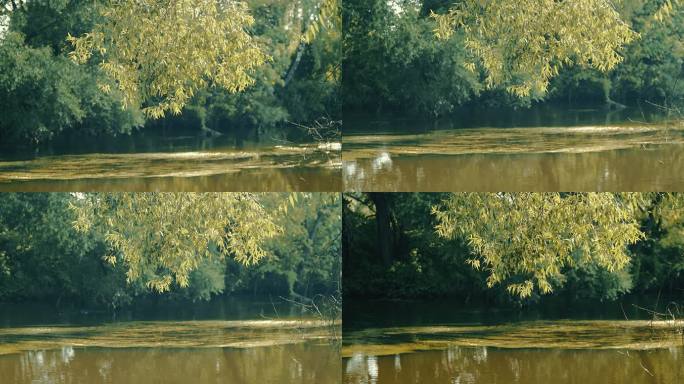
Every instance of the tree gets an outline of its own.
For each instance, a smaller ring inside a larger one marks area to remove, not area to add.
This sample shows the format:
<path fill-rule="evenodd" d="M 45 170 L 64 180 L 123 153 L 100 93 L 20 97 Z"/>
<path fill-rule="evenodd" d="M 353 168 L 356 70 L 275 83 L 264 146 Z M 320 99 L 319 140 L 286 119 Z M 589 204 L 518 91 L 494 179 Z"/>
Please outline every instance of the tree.
<path fill-rule="evenodd" d="M 434 38 L 435 24 L 414 0 L 388 2 L 383 0 L 348 0 L 342 2 L 344 27 L 342 64 L 343 68 L 342 86 L 345 108 L 369 111 L 384 111 L 391 110 L 435 116 L 451 112 L 456 106 L 465 102 L 481 88 L 476 75 L 464 69 L 465 52 L 460 37 L 440 44 Z"/>
<path fill-rule="evenodd" d="M 638 221 L 640 205 L 644 204 L 645 196 L 638 194 L 583 193 L 577 194 L 543 193 L 454 193 L 433 211 L 438 221 L 436 232 L 444 238 L 465 238 L 474 255 L 467 261 L 474 269 L 483 269 L 488 272 L 487 283 L 489 287 L 503 283 L 511 294 L 524 298 L 529 296 L 537 289 L 545 294 L 553 291 L 553 282 L 562 280 L 564 267 L 595 265 L 609 271 L 622 270 L 630 261 L 627 246 L 636 242 L 643 237 Z"/>
<path fill-rule="evenodd" d="M 37 300 L 52 300 L 57 303 L 70 301 L 84 305 L 107 304 L 115 307 L 128 301 L 139 288 L 126 286 L 122 270 L 105 265 L 101 257 L 105 249 L 104 240 L 96 233 L 77 233 L 70 223 L 76 218 L 68 206 L 74 195 L 64 193 L 1 193 L 0 198 L 0 280 L 0 301 L 28 299 Z"/>
<path fill-rule="evenodd" d="M 122 92 L 124 105 L 147 105 L 143 110 L 149 117 L 161 118 L 168 110 L 177 115 L 198 90 L 211 86 L 220 86 L 231 92 L 241 91 L 253 83 L 252 72 L 266 62 L 267 58 L 247 30 L 254 21 L 245 3 L 232 0 L 153 0 L 149 1 L 125 0 L 107 0 L 98 8 L 104 20 L 95 25 L 92 31 L 79 37 L 68 36 L 75 50 L 70 55 L 76 62 L 85 63 L 95 55 L 103 70 L 116 81 L 116 87 Z M 106 83 L 101 87 L 105 92 L 111 89 Z"/>
<path fill-rule="evenodd" d="M 675 291 L 683 286 L 682 277 L 684 273 L 684 195 L 680 193 L 664 193 L 656 195 L 643 225 L 643 230 L 649 235 L 648 240 L 635 247 L 635 257 L 633 271 L 634 275 L 642 290 L 653 289 L 660 291 L 669 286 L 669 291 Z"/>
<path fill-rule="evenodd" d="M 3 117 L 0 121 L 0 140 L 6 145 L 13 143 L 39 143 L 47 140 L 66 130 L 80 128 L 84 131 L 116 133 L 128 132 L 142 123 L 140 115 L 135 109 L 121 111 L 119 94 L 103 95 L 96 87 L 94 82 L 104 80 L 89 68 L 77 66 L 64 57 L 54 55 L 48 47 L 34 48 L 26 45 L 24 36 L 20 33 L 11 31 L 7 33 L 0 42 L 0 107 Z"/>
<path fill-rule="evenodd" d="M 227 281 L 229 289 L 250 291 L 254 293 L 281 293 L 307 301 L 317 294 L 333 294 L 339 289 L 341 241 L 340 224 L 341 218 L 339 193 L 270 193 L 263 196 L 263 203 L 267 210 L 276 210 L 286 201 L 292 199 L 292 203 L 287 203 L 287 209 L 277 218 L 276 223 L 286 230 L 266 243 L 267 256 L 256 266 L 245 268 L 234 262 L 229 262 Z"/>
<path fill-rule="evenodd" d="M 127 267 L 126 275 L 128 282 L 140 281 L 153 291 L 162 292 L 169 291 L 174 282 L 181 287 L 188 287 L 191 273 L 207 260 L 220 259 L 230 257 L 243 265 L 254 265 L 267 254 L 263 247 L 265 241 L 275 236 L 280 230 L 271 214 L 267 213 L 256 195 L 247 193 L 109 193 L 105 194 L 85 194 L 72 205 L 77 215 L 73 227 L 82 232 L 93 230 L 102 233 L 111 253 L 104 259 L 111 264 L 123 263 Z"/>
<path fill-rule="evenodd" d="M 574 64 L 593 67 L 603 71 L 611 69 L 621 61 L 620 48 L 635 39 L 636 35 L 621 19 L 612 2 L 608 0 L 501 0 L 491 1 L 465 0 L 456 4 L 445 14 L 433 16 L 437 22 L 435 33 L 440 39 L 449 39 L 456 31 L 463 36 L 465 46 L 474 60 L 464 65 L 474 72 L 478 61 L 484 70 L 488 87 L 504 87 L 507 91 L 520 97 L 540 98 L 546 93 L 549 81 L 563 66 Z"/>
<path fill-rule="evenodd" d="M 387 267 L 391 266 L 393 259 L 393 242 L 394 238 L 391 227 L 391 216 L 390 207 L 388 201 L 389 196 L 387 194 L 379 193 L 369 193 L 368 195 L 375 208 L 375 218 L 377 235 L 377 239 L 380 256 L 383 262 Z"/>

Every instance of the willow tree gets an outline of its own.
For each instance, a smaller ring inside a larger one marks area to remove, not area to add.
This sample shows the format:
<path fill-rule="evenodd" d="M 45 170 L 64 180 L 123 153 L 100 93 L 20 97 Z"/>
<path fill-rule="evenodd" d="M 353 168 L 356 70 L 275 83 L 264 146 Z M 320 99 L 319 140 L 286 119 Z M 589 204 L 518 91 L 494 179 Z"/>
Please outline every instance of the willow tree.
<path fill-rule="evenodd" d="M 149 117 L 160 118 L 168 111 L 178 115 L 184 106 L 197 91 L 208 86 L 219 86 L 231 92 L 237 92 L 243 90 L 254 82 L 252 75 L 255 69 L 269 60 L 247 30 L 254 22 L 245 3 L 231 0 L 106 0 L 97 5 L 103 20 L 94 26 L 92 31 L 81 36 L 68 38 L 74 48 L 70 55 L 76 62 L 84 63 L 92 58 L 100 63 L 100 68 L 115 81 L 115 85 L 123 95 L 124 105 L 143 106 L 143 110 Z M 106 92 L 111 90 L 111 84 L 101 84 L 101 89 Z"/>
<path fill-rule="evenodd" d="M 578 194 L 538 193 L 453 193 L 441 205 L 432 209 L 438 221 L 436 232 L 444 238 L 462 238 L 466 240 L 473 255 L 467 262 L 475 269 L 482 269 L 488 273 L 487 286 L 504 284 L 511 294 L 522 298 L 529 297 L 536 289 L 545 294 L 553 291 L 553 281 L 562 281 L 564 268 L 582 265 L 595 265 L 612 272 L 625 268 L 630 261 L 627 246 L 636 242 L 644 236 L 639 227 L 640 206 L 644 204 L 646 196 L 639 194 L 588 193 Z"/>
<path fill-rule="evenodd" d="M 94 230 L 102 233 L 109 249 L 105 260 L 112 264 L 122 263 L 127 267 L 126 276 L 128 282 L 141 282 L 154 291 L 161 292 L 168 291 L 174 283 L 182 287 L 188 287 L 190 273 L 198 268 L 201 263 L 209 259 L 231 257 L 243 265 L 252 265 L 260 261 L 266 254 L 263 244 L 280 232 L 272 212 L 266 211 L 255 194 L 244 193 L 108 193 L 85 195 L 75 201 L 73 208 L 77 215 L 74 226 L 77 230 L 84 232 Z"/>
<path fill-rule="evenodd" d="M 456 4 L 445 14 L 433 16 L 437 22 L 435 33 L 440 39 L 448 39 L 456 32 L 460 33 L 471 58 L 465 66 L 475 73 L 478 63 L 484 71 L 486 85 L 491 88 L 500 87 L 517 96 L 538 98 L 545 94 L 550 80 L 564 66 L 575 64 L 592 67 L 605 72 L 615 67 L 623 59 L 619 50 L 638 36 L 622 21 L 612 0 L 496 0 L 492 1 L 464 0 Z"/>

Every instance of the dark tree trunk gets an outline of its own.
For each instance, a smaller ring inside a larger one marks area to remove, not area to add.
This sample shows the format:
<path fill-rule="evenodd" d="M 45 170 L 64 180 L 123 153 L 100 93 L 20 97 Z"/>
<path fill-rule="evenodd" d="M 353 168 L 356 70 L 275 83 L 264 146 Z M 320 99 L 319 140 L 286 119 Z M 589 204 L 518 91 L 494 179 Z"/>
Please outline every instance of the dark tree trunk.
<path fill-rule="evenodd" d="M 392 232 L 391 223 L 391 217 L 389 205 L 387 199 L 387 195 L 382 193 L 369 193 L 369 197 L 373 202 L 375 206 L 375 214 L 377 238 L 378 249 L 381 258 L 385 266 L 387 267 L 391 266 L 393 259 L 393 241 L 394 237 Z"/>

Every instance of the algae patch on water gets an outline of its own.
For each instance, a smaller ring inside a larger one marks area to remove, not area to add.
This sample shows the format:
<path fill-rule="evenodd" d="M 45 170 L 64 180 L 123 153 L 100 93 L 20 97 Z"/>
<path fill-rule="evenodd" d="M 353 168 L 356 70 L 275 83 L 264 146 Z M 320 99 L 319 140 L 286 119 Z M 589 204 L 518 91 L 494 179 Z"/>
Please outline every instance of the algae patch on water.
<path fill-rule="evenodd" d="M 328 324 L 323 321 L 307 319 L 300 320 L 263 320 L 241 321 L 126 322 L 92 326 L 53 326 L 0 328 L 0 355 L 32 350 L 58 349 L 65 346 L 81 347 L 126 348 L 133 347 L 144 348 L 247 348 L 313 342 L 327 343 L 329 338 Z"/>
<path fill-rule="evenodd" d="M 471 347 L 564 349 L 616 349 L 643 350 L 684 346 L 683 323 L 674 321 L 549 321 L 527 322 L 490 326 L 478 325 L 455 326 L 451 325 L 420 327 L 373 328 L 345 333 L 342 357 L 349 357 L 359 353 L 378 356 L 399 354 L 419 351 L 443 349 L 453 346 Z"/>
<path fill-rule="evenodd" d="M 658 125 L 646 125 L 642 126 L 595 126 L 561 127 L 507 128 L 488 128 L 441 130 L 418 134 L 356 135 L 345 136 L 343 142 L 344 146 L 343 161 L 374 158 L 380 153 L 388 153 L 392 156 L 413 155 L 515 154 L 570 153 L 589 153 L 661 145 L 684 144 L 684 127 L 679 125 L 670 126 Z"/>
<path fill-rule="evenodd" d="M 98 153 L 74 155 L 46 156 L 28 160 L 12 161 L 0 161 L 0 182 L 36 180 L 110 179 L 142 177 L 149 178 L 172 177 L 191 177 L 229 174 L 251 169 L 319 168 L 326 169 L 341 169 L 339 150 L 321 149 L 315 144 L 301 144 L 296 146 L 264 148 L 257 150 L 237 150 L 228 148 L 199 151 L 141 153 Z"/>

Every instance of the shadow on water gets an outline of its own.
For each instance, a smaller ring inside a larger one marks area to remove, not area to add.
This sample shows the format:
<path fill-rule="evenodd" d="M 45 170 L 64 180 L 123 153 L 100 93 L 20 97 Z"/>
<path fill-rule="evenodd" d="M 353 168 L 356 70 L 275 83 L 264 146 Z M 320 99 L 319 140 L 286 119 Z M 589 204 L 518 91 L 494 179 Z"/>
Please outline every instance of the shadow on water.
<path fill-rule="evenodd" d="M 382 191 L 530 191 L 547 191 L 570 190 L 576 191 L 675 190 L 684 187 L 684 128 L 682 121 L 673 121 L 655 112 L 645 114 L 638 110 L 615 112 L 599 110 L 579 111 L 546 108 L 542 110 L 523 110 L 497 117 L 498 111 L 476 112 L 439 122 L 356 119 L 344 125 L 342 163 L 345 190 Z"/>

